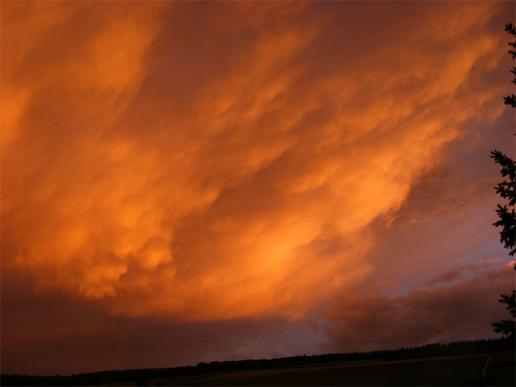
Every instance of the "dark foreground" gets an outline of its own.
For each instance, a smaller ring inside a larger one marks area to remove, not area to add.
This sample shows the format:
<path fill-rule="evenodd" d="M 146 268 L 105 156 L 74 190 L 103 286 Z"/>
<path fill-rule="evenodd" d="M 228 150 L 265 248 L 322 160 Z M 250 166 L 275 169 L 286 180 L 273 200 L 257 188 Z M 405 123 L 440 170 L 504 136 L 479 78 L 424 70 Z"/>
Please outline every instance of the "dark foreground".
<path fill-rule="evenodd" d="M 435 345 L 392 351 L 381 351 L 366 353 L 319 355 L 266 360 L 255 360 L 203 363 L 190 367 L 117 371 L 108 371 L 68 376 L 46 377 L 15 375 L 2 375 L 1 385 L 48 385 L 164 386 L 363 386 L 515 386 L 515 358 L 514 343 L 495 340 L 482 340 L 484 341 L 453 343 L 445 345 Z"/>
<path fill-rule="evenodd" d="M 489 355 L 475 355 L 408 360 L 392 361 L 360 362 L 347 362 L 330 364 L 250 371 L 231 372 L 179 377 L 163 379 L 140 381 L 132 385 L 167 386 L 287 386 L 375 386 L 381 385 L 390 386 L 515 386 L 514 352 L 496 353 L 497 363 L 487 367 L 487 376 L 482 378 L 482 372 Z"/>

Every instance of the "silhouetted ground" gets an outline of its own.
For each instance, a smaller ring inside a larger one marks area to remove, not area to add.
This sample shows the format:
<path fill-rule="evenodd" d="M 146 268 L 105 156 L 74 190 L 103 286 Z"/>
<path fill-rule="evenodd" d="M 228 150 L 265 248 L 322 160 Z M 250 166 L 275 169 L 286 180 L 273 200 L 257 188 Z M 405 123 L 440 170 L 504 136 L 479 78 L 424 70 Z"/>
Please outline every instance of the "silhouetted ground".
<path fill-rule="evenodd" d="M 482 380 L 482 371 L 489 355 L 476 355 L 393 361 L 383 361 L 347 362 L 273 369 L 218 373 L 141 381 L 132 385 L 165 386 L 284 386 L 376 386 L 380 385 L 395 386 L 515 386 L 514 352 L 496 353 L 496 357 L 506 359 L 504 363 L 488 369 L 488 376 L 486 380 Z M 512 363 L 506 361 L 512 358 Z"/>
<path fill-rule="evenodd" d="M 493 354 L 491 361 L 490 361 L 486 371 L 486 385 L 495 386 L 507 385 L 516 386 L 516 382 L 515 377 L 516 373 L 515 362 L 515 351 L 508 351 Z"/>
<path fill-rule="evenodd" d="M 1 385 L 20 385 L 69 386 L 73 385 L 136 386 L 294 386 L 360 386 L 365 385 L 388 386 L 515 386 L 514 342 L 503 340 L 480 340 L 476 341 L 428 345 L 421 347 L 363 353 L 333 354 L 269 359 L 200 363 L 196 366 L 155 369 L 143 369 L 100 372 L 67 376 L 53 376 L 1 375 Z"/>

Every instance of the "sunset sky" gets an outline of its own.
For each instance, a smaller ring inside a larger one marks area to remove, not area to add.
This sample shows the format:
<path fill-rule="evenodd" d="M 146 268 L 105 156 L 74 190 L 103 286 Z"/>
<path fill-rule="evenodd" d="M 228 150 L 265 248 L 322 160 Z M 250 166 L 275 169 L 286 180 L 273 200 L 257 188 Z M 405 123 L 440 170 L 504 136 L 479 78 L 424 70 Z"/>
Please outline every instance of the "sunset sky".
<path fill-rule="evenodd" d="M 499 171 L 488 155 L 494 147 L 513 155 L 514 111 L 503 105 L 503 96 L 511 92 L 511 65 L 504 24 L 514 20 L 515 2 L 94 2 L 5 2 L 1 2 L 0 83 L 1 119 L 1 349 L 1 373 L 54 374 L 125 368 L 164 367 L 205 361 L 368 350 L 465 339 L 494 337 L 490 324 L 507 314 L 497 296 L 514 288 L 514 273 L 494 227 Z"/>

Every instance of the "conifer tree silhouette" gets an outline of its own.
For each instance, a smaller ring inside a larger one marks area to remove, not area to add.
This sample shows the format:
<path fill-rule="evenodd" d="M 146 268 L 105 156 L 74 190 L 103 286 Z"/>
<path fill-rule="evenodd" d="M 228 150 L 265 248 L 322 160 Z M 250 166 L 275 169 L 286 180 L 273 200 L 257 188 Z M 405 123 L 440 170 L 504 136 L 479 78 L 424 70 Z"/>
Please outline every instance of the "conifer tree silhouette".
<path fill-rule="evenodd" d="M 498 183 L 495 188 L 496 193 L 507 202 L 502 205 L 498 204 L 497 208 L 498 220 L 493 225 L 501 228 L 500 233 L 500 240 L 504 247 L 510 250 L 509 255 L 513 256 L 516 252 L 516 212 L 515 208 L 516 204 L 516 162 L 512 159 L 498 150 L 493 150 L 491 156 L 495 162 L 501 166 L 500 172 L 503 178 L 502 182 Z M 495 332 L 511 339 L 515 339 L 516 323 L 516 290 L 513 289 L 510 295 L 502 294 L 498 301 L 506 305 L 506 309 L 510 312 L 512 319 L 501 320 L 492 324 Z M 509 33 L 515 40 L 508 44 L 512 48 L 508 51 L 512 58 L 516 58 L 516 28 L 511 22 L 505 25 L 505 31 Z M 514 108 L 516 107 L 516 95 L 512 94 L 504 97 L 504 103 Z M 516 67 L 513 66 L 511 73 L 515 76 L 511 83 L 516 84 Z M 516 271 L 516 264 L 514 268 Z"/>

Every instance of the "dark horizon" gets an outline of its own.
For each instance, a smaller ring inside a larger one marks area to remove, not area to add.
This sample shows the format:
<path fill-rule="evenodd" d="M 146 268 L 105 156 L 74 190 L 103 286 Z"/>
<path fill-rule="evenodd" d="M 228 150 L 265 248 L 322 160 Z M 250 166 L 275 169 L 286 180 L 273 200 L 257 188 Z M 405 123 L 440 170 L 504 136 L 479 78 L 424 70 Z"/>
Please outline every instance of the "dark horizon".
<path fill-rule="evenodd" d="M 55 385 L 67 384 L 75 380 L 80 381 L 97 378 L 96 383 L 111 383 L 125 380 L 132 381 L 136 379 L 153 379 L 181 375 L 189 375 L 208 372 L 213 372 L 251 370 L 259 370 L 274 367 L 287 367 L 338 362 L 350 362 L 358 360 L 379 360 L 386 361 L 422 359 L 434 357 L 461 356 L 475 354 L 481 354 L 499 351 L 506 351 L 514 349 L 514 342 L 506 338 L 497 338 L 495 339 L 483 339 L 442 343 L 432 343 L 421 346 L 363 352 L 307 354 L 273 358 L 256 358 L 201 362 L 189 365 L 159 368 L 148 368 L 97 370 L 65 375 L 44 375 L 0 374 L 6 380 L 20 382 L 28 381 L 49 380 Z M 16 385 L 21 383 L 8 383 L 5 385 Z"/>

